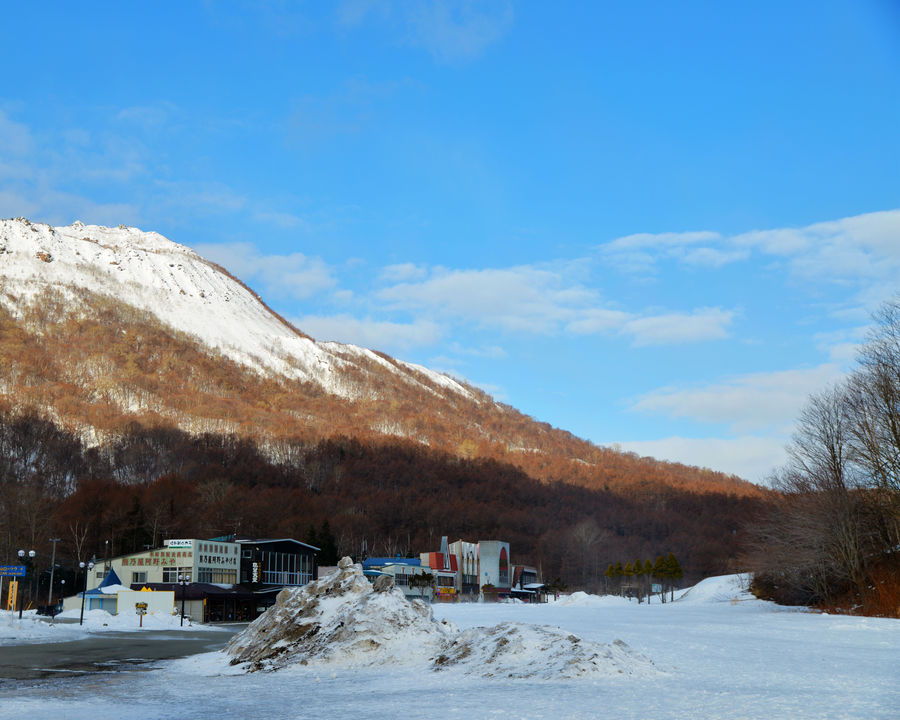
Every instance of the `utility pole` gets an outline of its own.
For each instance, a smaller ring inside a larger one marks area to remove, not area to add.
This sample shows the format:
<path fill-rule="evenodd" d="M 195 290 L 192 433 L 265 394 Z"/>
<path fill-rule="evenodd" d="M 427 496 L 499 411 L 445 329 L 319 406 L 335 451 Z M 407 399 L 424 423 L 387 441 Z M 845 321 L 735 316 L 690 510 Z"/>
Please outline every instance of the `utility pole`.
<path fill-rule="evenodd" d="M 48 595 L 48 606 L 52 606 L 53 580 L 54 576 L 55 564 L 55 557 L 56 543 L 59 542 L 60 538 L 51 538 L 49 542 L 53 543 L 51 562 L 50 583 L 50 587 Z"/>

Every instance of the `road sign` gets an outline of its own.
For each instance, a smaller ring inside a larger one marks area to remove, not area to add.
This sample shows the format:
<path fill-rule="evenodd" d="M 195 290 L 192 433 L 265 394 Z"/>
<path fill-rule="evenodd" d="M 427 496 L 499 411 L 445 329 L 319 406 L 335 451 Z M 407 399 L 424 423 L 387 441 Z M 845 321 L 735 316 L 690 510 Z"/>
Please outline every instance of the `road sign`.
<path fill-rule="evenodd" d="M 0 566 L 0 576 L 15 576 L 24 577 L 26 574 L 26 566 L 13 566 Z"/>

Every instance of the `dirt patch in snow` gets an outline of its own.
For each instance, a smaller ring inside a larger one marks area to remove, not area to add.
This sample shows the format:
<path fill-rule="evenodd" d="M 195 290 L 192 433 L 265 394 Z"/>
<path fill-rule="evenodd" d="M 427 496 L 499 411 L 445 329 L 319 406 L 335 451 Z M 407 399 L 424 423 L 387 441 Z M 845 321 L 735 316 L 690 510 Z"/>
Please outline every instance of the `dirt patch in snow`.
<path fill-rule="evenodd" d="M 420 666 L 443 672 L 459 672 L 491 678 L 517 678 L 556 679 L 585 677 L 646 676 L 659 674 L 651 661 L 617 640 L 610 644 L 587 641 L 554 627 L 505 622 L 488 628 L 479 627 L 460 632 L 452 623 L 435 621 L 430 606 L 418 600 L 410 601 L 383 578 L 374 587 L 363 575 L 361 567 L 344 557 L 336 572 L 304 587 L 286 589 L 279 593 L 275 605 L 231 641 L 225 650 L 234 665 L 243 665 L 247 671 L 271 671 L 294 665 L 332 663 L 347 667 L 388 663 Z"/>

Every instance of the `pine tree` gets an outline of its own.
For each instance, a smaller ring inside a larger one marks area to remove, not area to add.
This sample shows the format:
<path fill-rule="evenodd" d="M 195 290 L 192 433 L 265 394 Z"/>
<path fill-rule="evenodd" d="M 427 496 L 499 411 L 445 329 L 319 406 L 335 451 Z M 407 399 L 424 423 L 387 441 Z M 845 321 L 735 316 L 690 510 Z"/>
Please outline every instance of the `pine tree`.
<path fill-rule="evenodd" d="M 653 563 L 648 559 L 644 561 L 643 572 L 645 579 L 646 592 L 648 603 L 650 603 L 653 568 Z"/>
<path fill-rule="evenodd" d="M 665 562 L 670 583 L 671 598 L 674 602 L 674 581 L 682 578 L 684 574 L 680 565 L 674 554 L 670 552 L 666 557 Z"/>
<path fill-rule="evenodd" d="M 632 572 L 636 579 L 637 592 L 639 603 L 643 602 L 643 583 L 641 577 L 643 574 L 643 565 L 639 558 L 632 563 Z"/>
<path fill-rule="evenodd" d="M 607 593 L 609 593 L 611 583 L 614 583 L 615 577 L 615 571 L 614 567 L 612 563 L 610 563 L 607 568 L 604 574 L 606 578 L 607 589 Z"/>
<path fill-rule="evenodd" d="M 665 559 L 661 555 L 656 558 L 653 568 L 653 577 L 659 580 L 662 585 L 661 600 L 665 604 L 665 593 L 666 595 L 665 581 L 668 577 Z"/>
<path fill-rule="evenodd" d="M 621 562 L 620 561 L 616 563 L 614 570 L 614 575 L 616 579 L 617 587 L 617 593 L 621 595 L 621 579 L 624 575 L 624 570 Z"/>

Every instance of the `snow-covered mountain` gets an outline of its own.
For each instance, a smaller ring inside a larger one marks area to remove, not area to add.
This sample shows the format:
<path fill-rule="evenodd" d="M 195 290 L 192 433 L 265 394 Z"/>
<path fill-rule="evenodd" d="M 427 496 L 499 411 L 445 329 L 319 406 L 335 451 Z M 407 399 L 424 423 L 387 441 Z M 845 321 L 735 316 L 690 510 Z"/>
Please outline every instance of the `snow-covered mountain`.
<path fill-rule="evenodd" d="M 317 342 L 299 331 L 267 307 L 260 297 L 222 268 L 187 248 L 156 233 L 123 226 L 113 228 L 75 223 L 71 226 L 53 227 L 19 218 L 0 221 L 0 301 L 15 315 L 19 304 L 51 287 L 65 293 L 75 287 L 109 295 L 125 303 L 150 312 L 172 328 L 197 338 L 201 343 L 260 373 L 273 373 L 319 385 L 326 392 L 355 400 L 361 387 L 348 377 L 358 377 L 359 360 L 375 364 L 419 388 L 475 399 L 471 391 L 452 378 L 417 365 L 387 359 L 362 347 L 328 342 Z"/>
<path fill-rule="evenodd" d="M 57 228 L 19 218 L 0 221 L 0 409 L 35 410 L 92 444 L 101 444 L 128 426 L 175 427 L 192 434 L 226 434 L 250 439 L 275 458 L 304 444 L 341 436 L 376 442 L 395 436 L 460 458 L 488 458 L 515 465 L 538 480 L 561 480 L 590 487 L 632 486 L 636 481 L 755 494 L 758 489 L 736 478 L 696 468 L 644 459 L 598 446 L 540 422 L 451 377 L 356 346 L 314 340 L 276 314 L 241 281 L 197 253 L 158 234 L 124 226 L 109 228 L 79 223 Z"/>

